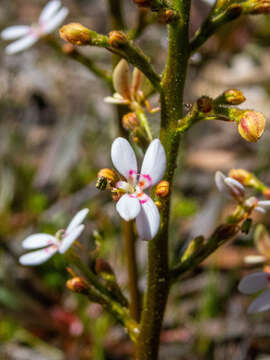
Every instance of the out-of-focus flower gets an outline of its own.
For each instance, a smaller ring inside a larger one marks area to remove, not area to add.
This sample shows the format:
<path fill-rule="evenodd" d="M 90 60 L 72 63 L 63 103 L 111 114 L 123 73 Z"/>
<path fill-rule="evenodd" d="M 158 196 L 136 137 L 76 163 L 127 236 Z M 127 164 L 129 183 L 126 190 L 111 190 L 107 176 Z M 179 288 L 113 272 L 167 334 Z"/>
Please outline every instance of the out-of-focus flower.
<path fill-rule="evenodd" d="M 241 183 L 234 179 L 230 177 L 226 177 L 221 171 L 217 171 L 215 175 L 215 182 L 217 187 L 219 191 L 227 197 L 232 198 L 239 202 L 240 201 L 241 201 L 245 198 L 245 194 L 246 192 L 244 187 Z"/>
<path fill-rule="evenodd" d="M 166 167 L 166 156 L 165 151 L 159 139 L 156 139 L 151 142 L 145 154 L 142 165 L 141 172 L 138 174 L 137 162 L 135 154 L 130 144 L 126 139 L 119 137 L 113 142 L 111 150 L 111 156 L 113 164 L 120 174 L 125 177 L 126 181 L 119 181 L 116 185 L 117 191 L 123 194 L 116 204 L 116 208 L 119 214 L 126 222 L 136 218 L 136 225 L 139 236 L 144 240 L 150 240 L 157 234 L 160 223 L 160 217 L 158 209 L 153 201 L 144 191 L 148 188 L 157 184 L 163 177 Z"/>
<path fill-rule="evenodd" d="M 257 254 L 255 254 L 249 255 L 244 258 L 245 263 L 249 264 L 253 264 L 264 263 L 269 264 L 270 256 L 270 237 L 268 232 L 264 226 L 265 225 L 259 224 L 256 228 L 254 235 L 254 242 L 257 250 Z"/>
<path fill-rule="evenodd" d="M 3 30 L 1 34 L 2 39 L 7 40 L 12 40 L 19 39 L 7 46 L 5 50 L 7 54 L 12 54 L 17 53 L 31 47 L 33 45 L 42 37 L 47 35 L 57 29 L 62 23 L 68 14 L 68 10 L 66 7 L 62 7 L 61 0 L 52 0 L 44 7 L 40 15 L 37 23 L 29 26 L 23 25 L 17 25 L 9 27 Z"/>
<path fill-rule="evenodd" d="M 150 87 L 148 81 L 140 70 L 136 68 L 134 68 L 133 72 L 130 71 L 129 65 L 125 59 L 122 59 L 115 68 L 113 74 L 113 82 L 114 88 L 116 92 L 113 96 L 106 97 L 104 100 L 105 102 L 115 104 L 124 104 L 139 103 L 145 101 L 144 94 L 148 92 Z"/>
<path fill-rule="evenodd" d="M 89 211 L 88 209 L 83 209 L 78 212 L 73 218 L 65 230 L 59 230 L 54 237 L 49 234 L 43 233 L 39 233 L 31 235 L 24 239 L 21 246 L 25 249 L 38 249 L 40 250 L 33 251 L 21 256 L 18 261 L 23 265 L 28 265 L 32 266 L 39 265 L 45 262 L 53 256 L 57 252 L 62 254 L 66 252 L 71 246 L 76 239 L 80 236 L 83 231 L 85 226 L 82 223 L 86 217 Z"/>
<path fill-rule="evenodd" d="M 233 178 L 225 176 L 221 171 L 217 171 L 215 175 L 215 180 L 218 190 L 228 198 L 231 198 L 235 200 L 246 208 L 250 209 L 255 210 L 262 213 L 266 213 L 266 210 L 270 208 L 270 200 L 259 200 L 255 197 L 250 197 L 246 199 L 246 191 L 244 186 L 239 182 Z"/>
<path fill-rule="evenodd" d="M 240 281 L 238 288 L 241 293 L 246 294 L 253 294 L 265 289 L 251 304 L 248 309 L 248 313 L 253 313 L 266 311 L 270 309 L 270 291 L 269 287 L 270 281 L 270 274 L 267 272 L 256 272 L 246 276 Z"/>

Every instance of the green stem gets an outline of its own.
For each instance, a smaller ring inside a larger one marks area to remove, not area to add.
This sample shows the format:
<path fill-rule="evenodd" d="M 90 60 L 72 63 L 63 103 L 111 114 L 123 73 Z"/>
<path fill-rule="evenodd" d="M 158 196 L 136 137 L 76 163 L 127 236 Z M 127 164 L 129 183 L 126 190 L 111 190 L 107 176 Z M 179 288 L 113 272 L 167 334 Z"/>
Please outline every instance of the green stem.
<path fill-rule="evenodd" d="M 96 65 L 94 61 L 89 58 L 86 57 L 80 53 L 75 49 L 69 52 L 65 53 L 63 51 L 61 46 L 57 40 L 53 37 L 52 36 L 48 36 L 43 39 L 45 39 L 47 44 L 53 48 L 58 54 L 65 55 L 74 60 L 78 62 L 84 66 L 91 72 L 106 83 L 111 90 L 113 90 L 112 79 L 111 75 L 105 70 L 102 69 Z"/>
<path fill-rule="evenodd" d="M 169 49 L 167 62 L 162 82 L 161 103 L 161 128 L 160 137 L 166 151 L 167 157 L 167 169 L 165 177 L 172 187 L 173 178 L 177 162 L 177 157 L 180 139 L 180 135 L 177 131 L 178 121 L 182 116 L 183 110 L 183 97 L 188 60 L 189 51 L 188 44 L 188 36 L 190 5 L 190 0 L 174 0 L 174 7 L 178 10 L 181 15 L 181 22 L 169 25 Z M 149 242 L 148 253 L 148 281 L 144 307 L 142 314 L 141 329 L 136 348 L 136 352 L 137 360 L 156 360 L 158 357 L 158 352 L 160 340 L 160 335 L 169 289 L 168 254 L 168 233 L 170 210 L 170 199 L 171 193 L 167 198 L 162 201 L 161 216 L 161 225 L 159 233 L 154 239 Z"/>
<path fill-rule="evenodd" d="M 91 286 L 82 293 L 87 296 L 91 302 L 95 302 L 101 304 L 103 308 L 115 318 L 119 322 L 125 327 L 131 339 L 135 342 L 138 336 L 139 332 L 139 326 L 137 322 L 130 316 L 130 312 L 127 308 L 122 306 L 117 302 L 113 300 L 107 296 Z"/>
<path fill-rule="evenodd" d="M 145 131 L 146 134 L 149 142 L 151 142 L 153 138 L 150 126 L 148 122 L 148 120 L 143 110 L 136 110 L 136 114 L 139 120 L 141 125 Z"/>
<path fill-rule="evenodd" d="M 170 279 L 171 283 L 176 282 L 177 278 L 185 273 L 194 269 L 204 260 L 218 248 L 226 242 L 233 238 L 237 234 L 239 230 L 238 224 L 224 224 L 219 226 L 204 244 L 196 249 L 196 251 L 186 258 L 173 268 L 170 272 Z"/>
<path fill-rule="evenodd" d="M 112 29 L 117 30 L 123 30 L 126 28 L 122 10 L 122 0 L 108 0 L 108 4 L 110 16 L 111 24 Z"/>
<path fill-rule="evenodd" d="M 141 302 L 141 298 L 138 286 L 138 273 L 136 257 L 136 251 L 135 246 L 136 238 L 133 226 L 133 222 L 122 221 L 122 230 L 124 238 L 125 248 L 125 256 L 127 263 L 128 277 L 128 281 L 130 296 L 130 311 L 131 315 L 136 321 L 140 321 Z"/>

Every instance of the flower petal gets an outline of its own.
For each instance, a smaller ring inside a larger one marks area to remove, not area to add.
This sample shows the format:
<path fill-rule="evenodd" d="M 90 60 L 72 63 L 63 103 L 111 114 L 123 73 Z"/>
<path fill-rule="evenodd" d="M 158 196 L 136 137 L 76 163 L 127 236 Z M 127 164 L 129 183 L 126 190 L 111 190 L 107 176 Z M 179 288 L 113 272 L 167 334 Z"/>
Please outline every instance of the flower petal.
<path fill-rule="evenodd" d="M 117 97 L 107 96 L 109 97 L 105 97 L 104 100 L 105 103 L 116 104 L 125 104 L 128 102 L 122 98 L 123 99 L 115 98 Z"/>
<path fill-rule="evenodd" d="M 270 209 L 270 200 L 261 200 L 263 201 L 258 201 L 258 206 L 265 209 L 266 210 Z"/>
<path fill-rule="evenodd" d="M 270 289 L 268 289 L 258 296 L 251 304 L 248 309 L 248 313 L 253 313 L 262 312 L 270 309 Z"/>
<path fill-rule="evenodd" d="M 57 247 L 55 246 L 50 246 L 46 248 L 41 250 L 31 252 L 21 256 L 19 259 L 19 262 L 23 265 L 27 265 L 34 266 L 39 265 L 45 262 L 55 254 L 57 250 Z"/>
<path fill-rule="evenodd" d="M 38 36 L 34 34 L 30 34 L 12 43 L 6 47 L 5 52 L 10 55 L 13 54 L 14 54 L 29 48 L 37 42 L 39 38 Z"/>
<path fill-rule="evenodd" d="M 244 277 L 240 282 L 238 286 L 238 290 L 244 294 L 252 294 L 257 292 L 263 289 L 268 285 L 268 280 L 269 276 L 270 275 L 265 272 L 256 272 L 251 274 Z"/>
<path fill-rule="evenodd" d="M 244 197 L 245 195 L 245 189 L 243 185 L 241 183 L 234 179 L 230 177 L 226 177 L 224 181 L 227 186 L 231 189 L 232 193 L 232 195 L 235 195 L 237 197 Z"/>
<path fill-rule="evenodd" d="M 136 223 L 137 229 L 139 236 L 142 240 L 150 240 L 154 238 L 157 233 L 159 229 L 160 221 L 160 217 L 159 212 L 157 207 L 151 198 L 149 197 L 148 201 L 143 204 L 141 204 L 142 209 L 136 219 Z"/>
<path fill-rule="evenodd" d="M 54 236 L 44 233 L 38 233 L 29 236 L 22 241 L 22 247 L 25 249 L 35 249 L 51 245 L 59 243 L 58 242 L 58 241 Z"/>
<path fill-rule="evenodd" d="M 59 253 L 63 254 L 64 253 L 68 250 L 76 239 L 80 236 L 83 231 L 85 227 L 83 224 L 81 224 L 71 231 L 68 235 L 64 236 L 62 241 L 59 247 Z"/>
<path fill-rule="evenodd" d="M 137 162 L 135 154 L 131 146 L 127 140 L 121 137 L 117 137 L 119 138 L 115 139 L 112 145 L 111 150 L 111 158 L 114 166 L 118 171 L 121 175 L 122 175 L 127 179 L 128 179 L 130 170 L 131 171 L 136 171 L 137 173 Z"/>
<path fill-rule="evenodd" d="M 61 5 L 61 1 L 57 0 L 53 0 L 48 2 L 41 12 L 39 19 L 39 22 L 42 23 L 48 20 L 60 9 Z"/>
<path fill-rule="evenodd" d="M 215 176 L 215 182 L 217 187 L 220 192 L 226 195 L 228 195 L 228 189 L 224 181 L 225 181 L 226 177 L 221 171 L 216 171 Z"/>
<path fill-rule="evenodd" d="M 69 12 L 69 10 L 65 7 L 64 6 L 61 10 L 56 13 L 53 17 L 43 24 L 42 31 L 44 35 L 48 34 L 52 32 L 58 28 L 63 22 L 64 20 L 67 16 Z"/>
<path fill-rule="evenodd" d="M 19 38 L 26 35 L 30 32 L 31 28 L 30 26 L 19 25 L 17 26 L 12 26 L 5 29 L 1 32 L 1 35 L 2 39 L 6 40 L 10 40 Z"/>
<path fill-rule="evenodd" d="M 266 210 L 264 208 L 257 206 L 254 208 L 254 210 L 263 214 L 267 213 L 266 212 Z"/>
<path fill-rule="evenodd" d="M 261 255 L 249 255 L 244 258 L 244 262 L 247 264 L 259 264 L 264 262 L 268 259 L 265 256 Z"/>
<path fill-rule="evenodd" d="M 131 85 L 130 72 L 128 63 L 125 59 L 121 59 L 115 68 L 113 72 L 113 83 L 115 91 L 119 94 L 125 99 L 130 99 L 130 89 Z"/>
<path fill-rule="evenodd" d="M 66 233 L 68 233 L 72 231 L 83 222 L 87 215 L 88 215 L 89 209 L 85 208 L 76 213 L 75 216 L 74 216 L 66 229 Z"/>
<path fill-rule="evenodd" d="M 117 203 L 116 205 L 116 209 L 121 217 L 126 221 L 129 221 L 136 218 L 140 212 L 141 210 L 141 206 L 139 200 L 136 198 L 131 197 L 127 194 L 124 194 Z"/>
<path fill-rule="evenodd" d="M 159 139 L 154 139 L 150 144 L 145 154 L 142 165 L 141 172 L 142 175 L 148 175 L 150 176 L 152 181 L 151 186 L 152 186 L 158 183 L 162 178 L 164 174 L 166 167 L 166 156 L 164 148 Z"/>

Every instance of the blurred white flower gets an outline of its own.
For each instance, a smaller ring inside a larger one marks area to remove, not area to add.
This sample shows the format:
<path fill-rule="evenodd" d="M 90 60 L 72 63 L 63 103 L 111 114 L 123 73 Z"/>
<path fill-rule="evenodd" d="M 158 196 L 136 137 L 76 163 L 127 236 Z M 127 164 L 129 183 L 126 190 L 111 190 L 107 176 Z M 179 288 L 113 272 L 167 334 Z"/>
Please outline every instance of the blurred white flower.
<path fill-rule="evenodd" d="M 52 32 L 58 28 L 62 23 L 68 14 L 69 10 L 65 7 L 62 7 L 60 0 L 51 0 L 43 9 L 40 15 L 37 23 L 30 26 L 22 25 L 17 25 L 9 27 L 3 30 L 1 34 L 2 39 L 7 40 L 11 40 L 18 39 L 7 46 L 5 50 L 7 54 L 12 54 L 17 53 L 31 47 L 33 45 L 42 37 Z"/>
<path fill-rule="evenodd" d="M 76 239 L 80 236 L 85 227 L 82 223 L 86 217 L 89 211 L 88 209 L 83 209 L 78 212 L 73 218 L 65 230 L 61 230 L 54 236 L 44 233 L 39 233 L 31 235 L 24 239 L 21 246 L 25 249 L 38 249 L 40 250 L 33 251 L 21 256 L 18 261 L 23 265 L 31 265 L 29 266 L 39 265 L 45 262 L 53 256 L 57 252 L 62 254 L 66 252 L 71 246 Z"/>
<path fill-rule="evenodd" d="M 234 179 L 230 177 L 226 177 L 221 171 L 217 171 L 215 174 L 215 182 L 217 187 L 220 192 L 226 196 L 226 197 L 235 199 L 236 201 L 240 201 L 244 199 L 245 197 L 245 189 L 243 185 L 241 183 Z"/>
<path fill-rule="evenodd" d="M 253 294 L 265 289 L 251 304 L 248 309 L 248 313 L 253 313 L 266 311 L 270 309 L 270 291 L 269 287 L 270 281 L 270 274 L 266 272 L 256 272 L 246 276 L 240 281 L 238 288 L 241 293 L 246 294 Z"/>
<path fill-rule="evenodd" d="M 140 173 L 138 173 L 137 162 L 135 154 L 130 144 L 126 139 L 119 137 L 112 143 L 111 155 L 112 161 L 115 167 L 121 175 L 125 177 L 126 181 L 119 181 L 116 185 L 117 189 L 124 194 L 118 201 L 116 207 L 119 214 L 126 222 L 136 218 L 136 224 L 138 233 L 141 239 L 148 240 L 154 238 L 158 231 L 160 223 L 160 217 L 158 209 L 153 200 L 143 191 L 157 184 L 163 177 L 166 167 L 166 156 L 165 151 L 159 139 L 156 139 L 151 142 L 145 154 Z"/>

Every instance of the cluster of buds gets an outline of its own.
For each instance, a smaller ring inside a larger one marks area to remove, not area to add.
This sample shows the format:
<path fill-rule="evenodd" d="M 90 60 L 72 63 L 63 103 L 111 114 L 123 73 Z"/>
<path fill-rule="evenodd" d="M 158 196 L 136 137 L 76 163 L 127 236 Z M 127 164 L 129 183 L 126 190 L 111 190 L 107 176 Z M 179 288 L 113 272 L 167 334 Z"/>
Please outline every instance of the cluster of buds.
<path fill-rule="evenodd" d="M 149 82 L 144 75 L 139 69 L 135 68 L 132 73 L 126 60 L 122 59 L 115 68 L 113 74 L 113 82 L 114 88 L 116 92 L 112 97 L 107 97 L 103 100 L 108 103 L 123 105 L 127 105 L 134 111 L 141 106 L 146 106 L 150 112 L 151 110 L 149 104 L 146 99 L 147 95 L 151 92 L 151 86 Z"/>
<path fill-rule="evenodd" d="M 242 138 L 249 142 L 257 142 L 263 134 L 266 124 L 266 120 L 263 114 L 259 112 L 253 110 L 249 110 L 234 108 L 230 106 L 242 104 L 245 100 L 243 93 L 239 90 L 235 89 L 229 89 L 215 99 L 214 100 L 214 108 L 213 112 L 215 117 L 223 120 L 228 121 L 234 122 L 238 124 L 238 131 Z"/>
<path fill-rule="evenodd" d="M 216 185 L 219 191 L 224 194 L 227 198 L 231 198 L 235 200 L 238 204 L 241 211 L 236 212 L 236 220 L 239 221 L 244 220 L 255 210 L 264 214 L 268 208 L 270 208 L 270 200 L 259 200 L 253 196 L 246 199 L 246 190 L 244 186 L 238 181 L 230 176 L 226 177 L 221 171 L 217 171 L 215 175 L 215 179 Z"/>

